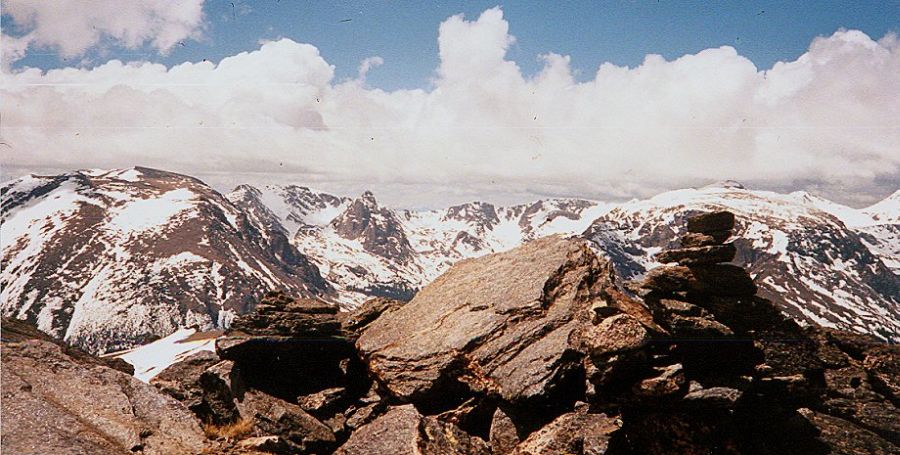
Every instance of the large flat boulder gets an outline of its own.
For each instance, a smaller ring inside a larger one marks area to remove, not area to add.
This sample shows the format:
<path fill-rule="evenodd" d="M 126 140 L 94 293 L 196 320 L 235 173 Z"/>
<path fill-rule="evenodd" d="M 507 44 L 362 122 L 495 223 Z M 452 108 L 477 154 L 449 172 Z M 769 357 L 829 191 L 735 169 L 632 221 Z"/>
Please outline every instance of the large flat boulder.
<path fill-rule="evenodd" d="M 591 323 L 591 305 L 600 300 L 600 290 L 608 281 L 606 262 L 598 257 L 585 241 L 548 236 L 507 252 L 460 262 L 419 292 L 412 301 L 372 322 L 357 341 L 358 350 L 372 373 L 397 398 L 408 401 L 431 397 L 438 401 L 462 390 L 494 394 L 509 402 L 548 398 L 574 368 L 579 368 L 580 358 L 568 341 L 574 329 Z"/>
<path fill-rule="evenodd" d="M 2 453 L 27 455 L 118 454 L 137 452 L 148 454 L 199 453 L 207 442 L 195 418 L 181 403 L 124 373 L 104 366 L 94 361 L 81 361 L 68 355 L 56 344 L 38 339 L 15 343 L 2 343 Z"/>

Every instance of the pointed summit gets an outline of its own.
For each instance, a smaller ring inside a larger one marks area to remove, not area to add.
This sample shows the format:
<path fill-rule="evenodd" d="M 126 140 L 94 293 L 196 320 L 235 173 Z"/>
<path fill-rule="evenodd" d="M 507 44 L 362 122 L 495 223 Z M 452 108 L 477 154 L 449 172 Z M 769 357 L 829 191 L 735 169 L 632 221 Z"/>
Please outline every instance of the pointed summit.
<path fill-rule="evenodd" d="M 374 209 L 378 207 L 378 203 L 374 195 L 371 191 L 367 190 L 367 191 L 363 192 L 361 196 L 356 200 L 363 204 L 367 207 Z"/>
<path fill-rule="evenodd" d="M 374 193 L 367 191 L 355 200 L 338 216 L 332 220 L 331 226 L 337 234 L 346 239 L 359 241 L 367 251 L 384 257 L 397 258 L 403 263 L 412 258 L 413 250 L 404 232 L 401 222 L 392 210 L 378 206 Z"/>

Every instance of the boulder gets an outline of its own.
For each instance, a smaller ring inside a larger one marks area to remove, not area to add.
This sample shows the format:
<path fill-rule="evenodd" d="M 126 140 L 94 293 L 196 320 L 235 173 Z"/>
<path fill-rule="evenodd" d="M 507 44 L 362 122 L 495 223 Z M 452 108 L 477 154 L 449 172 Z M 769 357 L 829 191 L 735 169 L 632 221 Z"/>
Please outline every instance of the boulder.
<path fill-rule="evenodd" d="M 155 386 L 161 391 L 183 403 L 189 409 L 203 422 L 210 422 L 218 425 L 232 422 L 238 417 L 229 396 L 227 402 L 231 405 L 229 411 L 224 411 L 218 402 L 213 406 L 207 397 L 207 393 L 200 381 L 201 376 L 205 370 L 219 362 L 219 358 L 215 353 L 207 351 L 201 351 L 169 366 L 152 379 L 149 383 Z M 213 407 L 217 408 L 214 412 Z"/>
<path fill-rule="evenodd" d="M 886 440 L 900 447 L 900 411 L 888 401 L 870 401 L 848 398 L 832 398 L 825 400 L 821 409 L 830 415 L 844 419 L 859 425 L 877 434 Z"/>
<path fill-rule="evenodd" d="M 236 445 L 237 450 L 250 451 L 278 454 L 282 454 L 286 455 L 291 453 L 291 448 L 287 442 L 282 438 L 278 436 L 260 436 L 256 437 L 252 437 L 239 441 Z"/>
<path fill-rule="evenodd" d="M 900 455 L 900 446 L 891 443 L 874 433 L 843 419 L 803 408 L 799 410 L 800 416 L 808 422 L 818 430 L 817 438 L 829 452 L 822 452 L 837 455 Z"/>
<path fill-rule="evenodd" d="M 687 218 L 687 231 L 694 233 L 709 234 L 719 232 L 732 230 L 735 225 L 735 217 L 733 213 L 725 211 L 720 211 L 716 212 L 709 212 Z"/>
<path fill-rule="evenodd" d="M 727 326 L 717 321 L 713 318 L 709 316 L 684 316 L 675 314 L 669 319 L 668 325 L 673 335 L 680 338 L 720 338 L 734 335 L 733 331 Z"/>
<path fill-rule="evenodd" d="M 693 304 L 679 300 L 671 299 L 648 299 L 647 304 L 653 309 L 656 314 L 659 314 L 661 319 L 668 319 L 675 315 L 691 317 L 705 316 L 706 312 L 703 308 Z"/>
<path fill-rule="evenodd" d="M 333 387 L 305 395 L 302 395 L 297 398 L 297 402 L 300 407 L 306 411 L 313 414 L 321 413 L 335 407 L 346 395 L 346 389 L 342 387 Z"/>
<path fill-rule="evenodd" d="M 723 231 L 717 231 L 706 234 L 698 233 L 686 233 L 681 238 L 681 244 L 683 248 L 699 247 L 715 245 L 720 245 L 731 236 L 731 230 L 725 230 Z"/>
<path fill-rule="evenodd" d="M 594 357 L 610 356 L 636 350 L 645 346 L 650 340 L 650 331 L 635 318 L 627 314 L 618 314 L 602 320 L 597 326 L 588 325 L 580 337 L 587 353 Z"/>
<path fill-rule="evenodd" d="M 680 364 L 675 364 L 664 367 L 658 367 L 654 369 L 658 375 L 641 381 L 634 386 L 634 393 L 639 396 L 646 397 L 662 397 L 674 395 L 682 389 L 685 383 L 684 367 Z"/>
<path fill-rule="evenodd" d="M 116 357 L 97 357 L 77 347 L 68 345 L 39 330 L 32 324 L 20 319 L 3 317 L 0 321 L 2 328 L 2 342 L 21 342 L 31 340 L 39 340 L 56 344 L 67 355 L 79 363 L 91 363 L 108 367 L 122 372 L 130 376 L 134 375 L 134 367 L 124 360 Z"/>
<path fill-rule="evenodd" d="M 358 336 L 374 321 L 383 314 L 386 314 L 399 308 L 406 303 L 404 301 L 381 297 L 376 297 L 366 301 L 361 305 L 352 311 L 344 315 L 341 323 L 342 329 L 345 333 Z"/>
<path fill-rule="evenodd" d="M 709 388 L 701 388 L 691 391 L 684 396 L 684 400 L 689 403 L 701 403 L 705 406 L 726 407 L 733 407 L 743 394 L 740 390 L 728 387 L 711 387 Z"/>
<path fill-rule="evenodd" d="M 575 329 L 591 323 L 591 303 L 600 300 L 600 291 L 609 281 L 604 261 L 597 257 L 586 241 L 548 237 L 533 241 L 511 251 L 459 262 L 422 290 L 406 305 L 375 320 L 357 341 L 358 348 L 371 373 L 396 397 L 405 401 L 417 400 L 435 403 L 471 393 L 495 394 L 510 402 L 549 399 L 570 374 L 580 369 L 580 354 L 572 349 L 568 339 Z"/>
<path fill-rule="evenodd" d="M 84 361 L 70 356 L 58 345 L 44 340 L 29 340 L 18 343 L 6 342 L 2 344 L 2 434 L 0 445 L 3 453 L 44 455 L 65 454 L 119 454 L 139 451 L 145 454 L 199 453 L 207 442 L 193 414 L 176 400 L 124 373 L 107 367 L 96 361 Z"/>
<path fill-rule="evenodd" d="M 705 265 L 728 262 L 734 259 L 736 252 L 736 248 L 734 244 L 730 244 L 693 247 L 666 250 L 656 255 L 657 262 L 666 263 L 677 263 L 681 265 L 688 266 Z"/>
<path fill-rule="evenodd" d="M 644 288 L 665 293 L 688 291 L 717 296 L 751 296 L 755 294 L 757 289 L 751 277 L 742 267 L 729 264 L 717 264 L 690 267 L 684 266 L 665 266 L 652 269 L 645 276 L 642 284 Z"/>
<path fill-rule="evenodd" d="M 489 442 L 493 454 L 506 454 L 512 452 L 521 441 L 516 427 L 513 421 L 507 413 L 502 409 L 498 407 L 493 415 L 489 432 Z"/>
<path fill-rule="evenodd" d="M 294 299 L 281 292 L 270 292 L 255 306 L 254 311 L 240 316 L 233 321 L 228 334 L 245 334 L 261 336 L 324 336 L 337 334 L 340 328 L 340 323 L 336 317 L 337 307 L 313 299 Z"/>
<path fill-rule="evenodd" d="M 335 455 L 360 455 L 377 454 L 414 455 L 491 454 L 488 445 L 480 439 L 469 435 L 453 425 L 430 417 L 423 417 L 411 404 L 392 408 L 388 412 L 353 432 L 347 442 L 337 449 Z"/>
<path fill-rule="evenodd" d="M 621 421 L 616 418 L 609 417 L 604 414 L 595 414 L 584 411 L 580 412 L 565 413 L 558 417 L 544 427 L 528 436 L 512 453 L 518 455 L 566 454 L 579 455 L 601 455 L 607 453 L 611 436 L 621 428 Z"/>
<path fill-rule="evenodd" d="M 255 390 L 249 390 L 243 394 L 243 399 L 236 402 L 242 418 L 253 422 L 255 428 L 264 434 L 280 436 L 297 448 L 309 452 L 323 451 L 333 447 L 336 440 L 333 431 L 326 425 L 296 405 Z"/>
<path fill-rule="evenodd" d="M 217 417 L 219 422 L 227 423 L 236 421 L 240 416 L 233 400 L 242 398 L 246 388 L 239 369 L 234 362 L 226 360 L 217 363 L 203 371 L 200 376 L 199 382 L 204 391 L 204 399 L 212 415 Z"/>
<path fill-rule="evenodd" d="M 863 364 L 865 368 L 872 376 L 874 381 L 882 387 L 895 401 L 900 402 L 900 346 L 896 345 L 883 345 L 867 350 Z"/>

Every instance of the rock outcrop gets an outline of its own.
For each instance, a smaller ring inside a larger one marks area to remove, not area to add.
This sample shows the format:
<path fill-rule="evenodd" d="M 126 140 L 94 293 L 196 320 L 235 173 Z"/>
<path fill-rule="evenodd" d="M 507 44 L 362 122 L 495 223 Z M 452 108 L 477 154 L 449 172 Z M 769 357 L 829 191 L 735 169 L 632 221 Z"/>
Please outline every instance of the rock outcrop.
<path fill-rule="evenodd" d="M 431 417 L 422 416 L 411 404 L 393 408 L 372 422 L 359 428 L 344 445 L 334 453 L 342 455 L 390 454 L 405 455 L 451 455 L 458 454 L 487 455 L 491 453 L 489 446 L 478 437 L 469 435 L 454 425 Z"/>
<path fill-rule="evenodd" d="M 600 291 L 606 280 L 604 262 L 593 253 L 586 242 L 551 237 L 532 242 L 509 252 L 460 262 L 422 291 L 408 304 L 379 318 L 364 331 L 357 343 L 361 355 L 377 379 L 396 398 L 402 401 L 421 401 L 437 403 L 478 393 L 501 397 L 510 402 L 545 400 L 556 396 L 555 389 L 565 388 L 567 380 L 576 380 L 578 363 L 570 352 L 569 336 L 579 327 L 590 323 L 590 305 L 601 300 Z"/>
<path fill-rule="evenodd" d="M 55 343 L 38 339 L 19 341 L 3 341 L 2 346 L 2 453 L 27 455 L 112 454 L 135 453 L 166 455 L 176 453 L 199 453 L 208 444 L 198 423 L 183 405 L 123 372 L 104 366 L 101 361 L 72 356 Z M 7 328 L 4 320 L 4 337 Z"/>
<path fill-rule="evenodd" d="M 221 360 L 196 358 L 172 376 L 192 378 L 182 386 L 165 386 L 188 403 L 232 402 L 241 420 L 254 422 L 253 440 L 242 445 L 294 453 L 525 454 L 561 453 L 578 454 L 899 454 L 900 349 L 866 336 L 816 327 L 802 327 L 783 315 L 772 302 L 756 295 L 755 282 L 743 268 L 728 263 L 736 251 L 727 243 L 735 220 L 729 212 L 718 212 L 688 219 L 681 247 L 661 252 L 657 259 L 670 264 L 652 270 L 637 282 L 622 283 L 589 241 L 548 236 L 508 252 L 460 262 L 405 304 L 385 299 L 372 300 L 349 314 L 339 314 L 319 304 L 272 293 L 256 306 L 260 311 L 237 320 L 232 331 L 216 343 Z"/>

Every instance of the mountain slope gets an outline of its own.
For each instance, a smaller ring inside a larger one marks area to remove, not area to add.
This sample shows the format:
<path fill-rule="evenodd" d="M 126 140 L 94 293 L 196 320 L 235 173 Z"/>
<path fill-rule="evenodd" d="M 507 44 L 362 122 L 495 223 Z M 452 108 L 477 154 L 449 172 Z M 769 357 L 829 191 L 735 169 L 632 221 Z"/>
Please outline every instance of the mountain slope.
<path fill-rule="evenodd" d="M 259 295 L 273 288 L 285 288 L 304 296 L 326 295 L 332 291 L 313 265 L 292 246 L 282 232 L 255 223 L 221 195 L 193 177 L 143 168 L 112 171 L 84 171 L 49 177 L 29 176 L 4 185 L 2 189 L 2 273 L 0 279 L 3 315 L 28 320 L 47 333 L 97 353 L 131 347 L 153 337 L 166 335 L 185 325 L 206 328 L 227 326 L 231 318 L 246 311 Z"/>
<path fill-rule="evenodd" d="M 431 211 L 394 210 L 380 205 L 370 191 L 353 200 L 297 186 L 239 186 L 225 197 L 191 177 L 142 168 L 114 171 L 87 171 L 47 177 L 25 177 L 2 187 L 2 314 L 28 320 L 48 333 L 96 352 L 125 349 L 146 339 L 168 334 L 181 327 L 197 326 L 203 330 L 227 326 L 231 318 L 248 310 L 261 293 L 276 287 L 353 308 L 374 295 L 406 300 L 458 261 L 514 248 L 522 243 L 551 234 L 584 235 L 610 258 L 623 278 L 636 278 L 657 265 L 652 255 L 674 245 L 680 220 L 694 211 L 728 209 L 739 215 L 737 262 L 748 267 L 762 284 L 762 292 L 798 320 L 840 327 L 894 339 L 900 334 L 900 283 L 900 192 L 861 211 L 801 192 L 786 194 L 747 190 L 735 183 L 665 193 L 650 199 L 614 204 L 574 199 L 553 199 L 505 207 L 479 201 Z"/>
<path fill-rule="evenodd" d="M 618 243 L 631 251 L 632 275 L 657 266 L 652 256 L 661 249 L 676 246 L 680 226 L 685 217 L 698 211 L 727 210 L 734 212 L 739 220 L 735 233 L 738 255 L 735 262 L 750 269 L 760 287 L 760 294 L 776 302 L 784 312 L 800 321 L 873 334 L 885 339 L 900 340 L 900 277 L 888 267 L 882 257 L 892 261 L 890 252 L 871 248 L 876 241 L 867 232 L 865 214 L 803 193 L 782 194 L 760 191 L 751 191 L 738 187 L 709 187 L 668 192 L 650 199 L 622 204 L 596 220 L 584 234 L 588 238 L 608 242 L 609 232 L 615 232 Z M 847 220 L 843 222 L 835 214 Z"/>
<path fill-rule="evenodd" d="M 423 286 L 434 279 L 459 260 L 507 250 L 533 239 L 556 233 L 574 234 L 583 231 L 594 217 L 605 210 L 607 206 L 584 200 L 548 200 L 508 207 L 496 207 L 489 203 L 475 202 L 451 207 L 447 209 L 420 212 L 391 210 L 379 205 L 372 194 L 367 192 L 347 206 L 345 210 L 327 225 L 306 227 L 298 230 L 293 239 L 295 246 L 310 257 L 339 291 L 341 305 L 352 308 L 371 296 L 382 296 L 408 300 Z"/>

